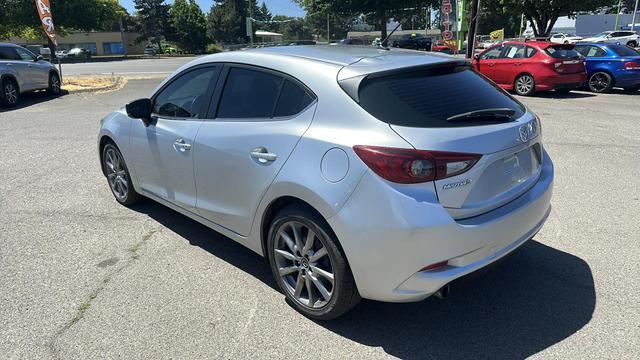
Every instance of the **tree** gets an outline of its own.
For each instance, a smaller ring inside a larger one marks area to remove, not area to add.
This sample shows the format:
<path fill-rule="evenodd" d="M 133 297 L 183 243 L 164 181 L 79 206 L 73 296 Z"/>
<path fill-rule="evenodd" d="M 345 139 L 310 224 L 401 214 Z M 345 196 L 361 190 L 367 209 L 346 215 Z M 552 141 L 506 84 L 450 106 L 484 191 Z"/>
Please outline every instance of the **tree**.
<path fill-rule="evenodd" d="M 169 14 L 169 5 L 165 4 L 164 0 L 135 0 L 134 4 L 136 11 L 136 17 L 140 24 L 139 32 L 142 34 L 137 41 L 148 40 L 152 40 L 157 46 L 159 51 L 162 52 L 162 42 L 163 36 L 167 36 L 171 37 L 172 31 Z"/>
<path fill-rule="evenodd" d="M 204 51 L 207 41 L 206 37 L 207 23 L 205 16 L 195 0 L 175 0 L 169 11 L 173 32 L 168 39 L 174 41 L 183 49 L 192 52 L 199 52 Z"/>
<path fill-rule="evenodd" d="M 532 24 L 533 30 L 536 37 L 548 37 L 559 16 L 575 16 L 578 12 L 589 11 L 593 11 L 611 4 L 611 0 L 556 0 L 552 1 L 546 0 L 482 0 L 483 8 L 490 11 L 502 11 L 506 14 L 510 14 L 514 16 L 519 16 L 524 13 L 525 18 Z M 481 13 L 481 23 L 484 15 Z"/>
<path fill-rule="evenodd" d="M 125 15 L 126 11 L 118 4 L 118 0 L 51 0 L 51 8 L 57 33 L 62 34 L 69 30 L 91 31 L 96 30 L 107 30 L 121 16 Z M 44 35 L 36 8 L 33 0 L 0 0 L 0 38 L 4 37 L 17 36 L 30 33 L 41 34 L 44 40 Z"/>
<path fill-rule="evenodd" d="M 207 22 L 207 35 L 212 42 L 225 43 L 246 43 L 246 19 L 248 14 L 247 7 L 247 2 L 244 0 L 215 0 L 208 15 Z"/>

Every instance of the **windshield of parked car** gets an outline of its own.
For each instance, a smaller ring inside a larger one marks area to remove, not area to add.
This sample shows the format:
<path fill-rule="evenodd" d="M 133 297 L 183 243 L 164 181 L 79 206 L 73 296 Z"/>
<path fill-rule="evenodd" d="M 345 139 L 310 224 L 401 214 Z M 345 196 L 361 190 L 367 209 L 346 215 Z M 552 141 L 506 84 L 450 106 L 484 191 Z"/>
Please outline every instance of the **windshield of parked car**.
<path fill-rule="evenodd" d="M 608 47 L 613 51 L 619 56 L 623 57 L 632 56 L 640 56 L 640 52 L 637 51 L 629 47 L 621 45 L 612 45 Z"/>
<path fill-rule="evenodd" d="M 551 56 L 555 58 L 562 59 L 580 59 L 584 57 L 570 45 L 570 47 L 559 45 L 561 46 L 552 46 L 548 47 L 545 51 Z"/>
<path fill-rule="evenodd" d="M 497 124 L 505 121 L 504 116 L 496 116 L 492 111 L 483 116 L 476 116 L 467 120 L 462 119 L 454 122 L 446 120 L 459 114 L 477 112 L 489 109 L 499 109 L 503 111 L 510 111 L 511 118 L 517 118 L 523 115 L 525 111 L 524 107 L 495 85 L 466 65 L 448 64 L 437 67 L 420 70 L 404 71 L 398 74 L 366 78 L 360 87 L 359 94 L 360 105 L 369 113 L 384 122 L 393 125 L 428 128 L 437 128 Z"/>

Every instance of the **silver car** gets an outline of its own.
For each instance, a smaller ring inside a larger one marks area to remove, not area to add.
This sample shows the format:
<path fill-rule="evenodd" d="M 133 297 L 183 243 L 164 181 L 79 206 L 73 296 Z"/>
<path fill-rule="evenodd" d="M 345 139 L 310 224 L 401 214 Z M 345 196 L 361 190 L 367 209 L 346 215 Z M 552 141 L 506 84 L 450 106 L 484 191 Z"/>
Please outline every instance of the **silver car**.
<path fill-rule="evenodd" d="M 30 51 L 22 47 L 12 44 L 4 43 L 0 43 L 0 103 L 7 106 L 15 106 L 19 101 L 21 94 L 26 92 L 45 89 L 50 93 L 57 96 L 61 90 L 60 76 L 54 65 L 47 61 L 43 60 L 42 56 L 36 56 Z"/>
<path fill-rule="evenodd" d="M 345 313 L 362 298 L 391 302 L 410 302 L 448 293 L 448 284 L 507 255 L 537 234 L 549 215 L 554 170 L 552 162 L 542 146 L 539 119 L 515 99 L 472 70 L 467 60 L 412 51 L 355 47 L 313 46 L 305 47 L 279 47 L 216 54 L 197 59 L 171 74 L 148 98 L 136 100 L 102 120 L 98 140 L 101 167 L 116 201 L 129 206 L 146 196 L 233 239 L 266 258 L 281 290 L 300 313 L 315 319 L 330 319 Z"/>

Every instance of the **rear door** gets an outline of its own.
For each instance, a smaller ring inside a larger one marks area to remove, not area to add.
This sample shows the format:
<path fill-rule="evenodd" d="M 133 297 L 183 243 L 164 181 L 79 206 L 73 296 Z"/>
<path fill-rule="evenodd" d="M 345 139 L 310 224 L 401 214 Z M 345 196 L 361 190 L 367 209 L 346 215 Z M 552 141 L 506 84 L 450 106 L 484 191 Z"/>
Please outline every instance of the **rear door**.
<path fill-rule="evenodd" d="M 140 187 L 145 191 L 168 201 L 185 209 L 195 212 L 196 194 L 193 166 L 195 148 L 194 141 L 207 111 L 215 84 L 223 65 L 209 65 L 195 68 L 177 76 L 153 97 L 152 123 L 146 127 L 140 120 L 132 120 L 130 140 L 133 165 Z"/>
<path fill-rule="evenodd" d="M 29 78 L 29 81 L 35 89 L 42 89 L 48 87 L 48 75 L 49 67 L 37 61 L 36 60 L 36 56 L 31 52 L 25 49 L 18 47 L 14 48 L 22 60 L 21 61 L 26 68 L 25 76 Z"/>
<path fill-rule="evenodd" d="M 417 149 L 483 155 L 468 172 L 433 182 L 439 200 L 456 219 L 477 215 L 507 203 L 530 188 L 539 177 L 543 152 L 538 134 L 539 125 L 537 119 L 512 97 L 464 66 L 443 65 L 396 75 L 370 75 L 359 91 L 360 105 L 379 120 L 389 123 L 392 129 Z M 490 115 L 455 119 L 455 115 L 486 109 L 510 109 L 513 113 L 511 118 Z M 430 186 L 425 184 L 414 186 Z"/>
<path fill-rule="evenodd" d="M 197 187 L 197 209 L 200 215 L 240 235 L 248 235 L 259 203 L 302 135 L 310 125 L 315 111 L 315 95 L 298 81 L 281 73 L 262 68 L 242 65 L 227 65 L 215 93 L 219 101 L 217 108 L 211 108 L 208 120 L 204 122 L 196 139 L 195 150 L 195 179 Z"/>
<path fill-rule="evenodd" d="M 509 85 L 513 84 L 516 75 L 520 72 L 525 58 L 525 45 L 517 44 L 505 45 L 499 60 L 498 59 L 494 68 L 495 73 L 494 78 L 496 83 L 503 85 Z"/>

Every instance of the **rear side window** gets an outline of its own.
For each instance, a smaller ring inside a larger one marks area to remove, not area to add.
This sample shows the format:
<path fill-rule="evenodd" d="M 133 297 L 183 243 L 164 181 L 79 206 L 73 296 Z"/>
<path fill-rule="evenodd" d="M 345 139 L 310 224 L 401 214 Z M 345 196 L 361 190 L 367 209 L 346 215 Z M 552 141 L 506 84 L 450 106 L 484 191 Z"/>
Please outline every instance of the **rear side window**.
<path fill-rule="evenodd" d="M 222 118 L 271 118 L 273 114 L 280 89 L 283 84 L 284 78 L 273 74 L 255 70 L 242 68 L 232 68 L 228 75 L 220 102 L 217 117 Z"/>
<path fill-rule="evenodd" d="M 282 117 L 295 115 L 307 107 L 314 99 L 303 89 L 299 86 L 288 80 L 286 80 L 283 86 L 274 115 L 276 117 Z"/>
<path fill-rule="evenodd" d="M 368 112 L 380 120 L 393 125 L 413 127 L 436 128 L 481 125 L 502 122 L 495 119 L 483 119 L 486 121 L 464 121 L 448 122 L 447 118 L 467 112 L 488 109 L 506 108 L 514 110 L 514 118 L 522 116 L 525 110 L 520 104 L 495 85 L 466 66 L 449 65 L 437 68 L 418 71 L 409 71 L 399 74 L 362 80 L 359 92 L 360 105 Z"/>
<path fill-rule="evenodd" d="M 526 49 L 526 57 L 529 58 L 533 57 L 537 52 L 536 48 L 528 47 Z"/>
<path fill-rule="evenodd" d="M 613 45 L 609 46 L 617 55 L 622 57 L 631 56 L 640 56 L 640 52 L 637 51 L 629 47 L 621 45 Z"/>
<path fill-rule="evenodd" d="M 502 57 L 505 58 L 513 59 L 518 58 L 524 58 L 525 56 L 525 46 L 521 45 L 511 45 L 506 47 Z"/>
<path fill-rule="evenodd" d="M 551 56 L 558 59 L 578 59 L 582 58 L 582 55 L 572 47 L 560 46 L 551 46 L 546 49 L 546 52 Z"/>
<path fill-rule="evenodd" d="M 0 46 L 0 60 L 22 60 L 12 47 L 4 47 Z"/>

